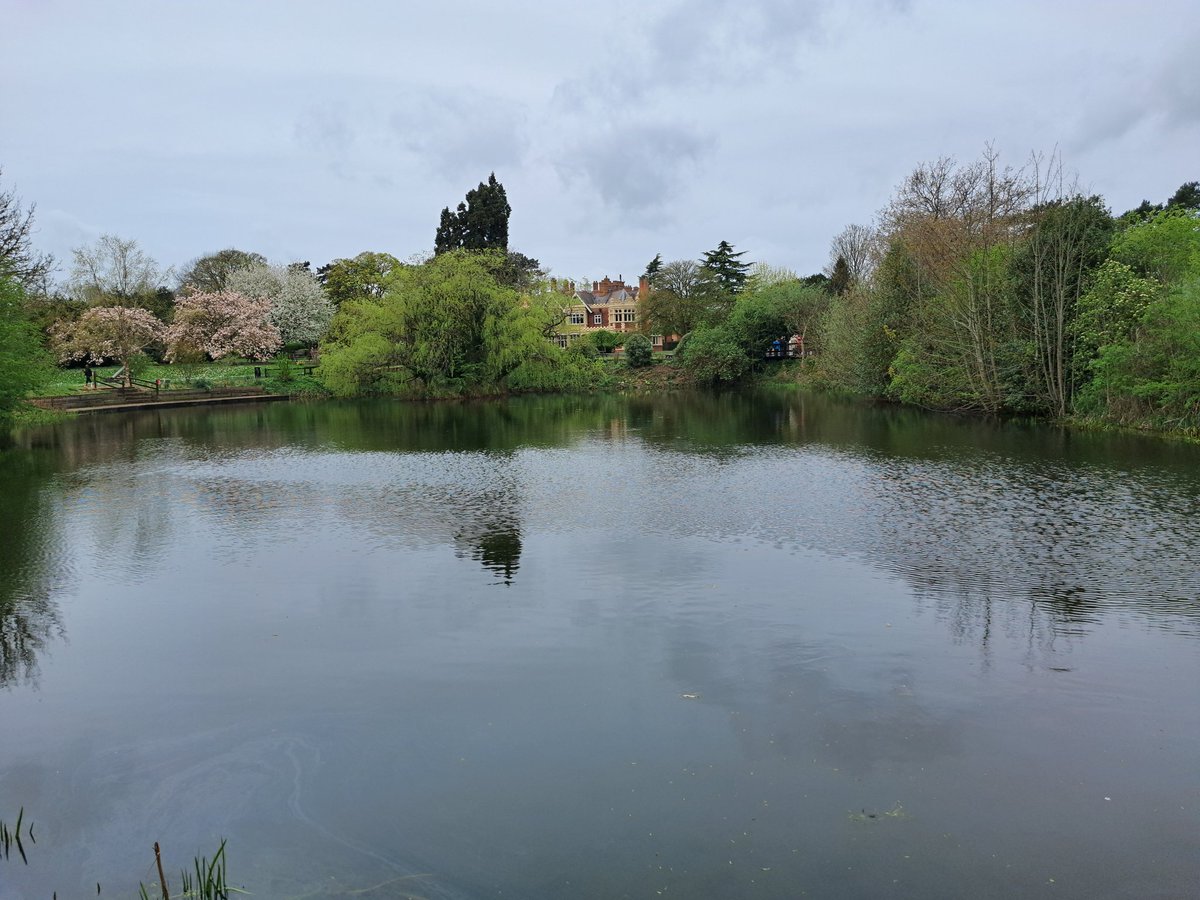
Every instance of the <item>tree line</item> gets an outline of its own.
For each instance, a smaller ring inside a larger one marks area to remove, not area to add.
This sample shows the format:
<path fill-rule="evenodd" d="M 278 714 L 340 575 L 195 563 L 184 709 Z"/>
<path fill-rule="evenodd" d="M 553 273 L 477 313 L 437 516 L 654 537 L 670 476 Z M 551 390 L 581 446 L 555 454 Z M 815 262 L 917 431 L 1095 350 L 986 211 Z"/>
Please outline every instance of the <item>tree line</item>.
<path fill-rule="evenodd" d="M 1057 160 L 1034 159 L 1022 168 L 1003 167 L 991 149 L 964 166 L 946 158 L 920 165 L 900 184 L 871 226 L 850 225 L 834 238 L 825 271 L 806 276 L 763 262 L 751 263 L 727 240 L 695 259 L 665 260 L 657 254 L 645 268 L 650 294 L 639 299 L 639 336 L 592 336 L 563 350 L 551 341 L 564 319 L 564 298 L 549 287 L 539 261 L 507 247 L 510 203 L 494 173 L 439 217 L 432 255 L 407 261 L 373 250 L 312 269 L 308 262 L 272 265 L 261 254 L 230 248 L 196 258 L 179 273 L 163 269 L 134 242 L 109 235 L 74 250 L 66 282 L 50 286 L 54 262 L 31 247 L 32 206 L 25 208 L 11 190 L 0 191 L 0 407 L 11 410 L 50 362 L 116 361 L 126 366 L 147 352 L 177 362 L 241 357 L 264 360 L 283 348 L 321 346 L 321 379 L 335 395 L 382 393 L 409 396 L 587 389 L 607 379 L 596 352 L 624 340 L 631 364 L 648 365 L 646 333 L 669 335 L 679 342 L 675 365 L 698 383 L 737 383 L 760 371 L 767 351 L 785 345 L 801 358 L 800 377 L 812 383 L 929 408 L 1092 418 L 1120 423 L 1196 429 L 1200 397 L 1200 186 L 1190 181 L 1169 198 L 1114 216 L 1100 197 L 1081 192 L 1066 179 Z"/>

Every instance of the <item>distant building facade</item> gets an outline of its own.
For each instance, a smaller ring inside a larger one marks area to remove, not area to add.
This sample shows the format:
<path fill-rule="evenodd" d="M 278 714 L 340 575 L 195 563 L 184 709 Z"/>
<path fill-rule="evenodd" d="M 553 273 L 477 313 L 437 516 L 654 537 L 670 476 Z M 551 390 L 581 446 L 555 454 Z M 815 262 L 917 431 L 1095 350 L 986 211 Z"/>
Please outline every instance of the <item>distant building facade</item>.
<path fill-rule="evenodd" d="M 620 275 L 615 281 L 607 277 L 599 281 L 593 281 L 590 289 L 577 287 L 576 282 L 551 280 L 552 289 L 564 295 L 566 318 L 557 330 L 556 339 L 559 346 L 565 348 L 581 336 L 596 330 L 606 330 L 618 333 L 645 332 L 645 320 L 640 311 L 649 292 L 648 279 L 642 275 L 636 287 L 626 284 Z M 663 350 L 663 336 L 649 335 L 655 350 Z"/>

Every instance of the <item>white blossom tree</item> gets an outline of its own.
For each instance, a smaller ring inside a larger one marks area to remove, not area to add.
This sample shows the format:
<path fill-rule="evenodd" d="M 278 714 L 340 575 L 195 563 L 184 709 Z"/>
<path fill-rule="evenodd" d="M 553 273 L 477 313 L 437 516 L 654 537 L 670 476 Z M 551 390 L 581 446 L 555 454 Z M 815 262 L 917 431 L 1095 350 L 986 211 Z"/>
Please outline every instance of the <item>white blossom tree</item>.
<path fill-rule="evenodd" d="M 285 343 L 315 344 L 323 336 L 333 316 L 335 309 L 319 282 L 309 273 L 291 267 L 256 265 L 232 272 L 227 279 L 226 289 L 253 298 L 267 300 L 271 306 L 270 320 L 279 330 Z"/>
<path fill-rule="evenodd" d="M 177 301 L 173 323 L 166 331 L 167 358 L 173 362 L 205 355 L 217 359 L 236 354 L 258 360 L 269 359 L 283 344 L 279 329 L 269 321 L 271 306 L 269 301 L 226 290 L 215 292 L 198 292 Z"/>
<path fill-rule="evenodd" d="M 110 359 L 116 359 L 122 364 L 125 387 L 131 386 L 130 360 L 149 346 L 163 340 L 165 325 L 148 310 L 136 307 L 91 307 L 75 322 L 64 323 L 55 330 L 53 340 L 61 362 L 84 361 L 98 364 Z"/>

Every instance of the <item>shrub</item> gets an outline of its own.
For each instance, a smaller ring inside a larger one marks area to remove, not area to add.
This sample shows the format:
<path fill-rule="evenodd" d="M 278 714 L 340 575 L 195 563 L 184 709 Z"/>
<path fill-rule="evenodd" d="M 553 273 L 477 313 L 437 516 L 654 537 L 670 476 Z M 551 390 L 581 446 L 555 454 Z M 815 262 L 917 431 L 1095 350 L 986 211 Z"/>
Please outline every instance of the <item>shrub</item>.
<path fill-rule="evenodd" d="M 639 368 L 649 366 L 652 362 L 653 351 L 651 342 L 648 337 L 642 334 L 634 334 L 625 340 L 624 348 L 625 356 L 628 366 L 632 368 Z"/>
<path fill-rule="evenodd" d="M 721 327 L 698 329 L 689 336 L 681 353 L 684 366 L 698 381 L 714 384 L 736 382 L 745 376 L 754 363 L 735 338 Z"/>
<path fill-rule="evenodd" d="M 285 383 L 290 382 L 294 379 L 296 366 L 289 355 L 281 352 L 275 356 L 273 363 L 274 372 L 273 372 L 275 380 Z"/>

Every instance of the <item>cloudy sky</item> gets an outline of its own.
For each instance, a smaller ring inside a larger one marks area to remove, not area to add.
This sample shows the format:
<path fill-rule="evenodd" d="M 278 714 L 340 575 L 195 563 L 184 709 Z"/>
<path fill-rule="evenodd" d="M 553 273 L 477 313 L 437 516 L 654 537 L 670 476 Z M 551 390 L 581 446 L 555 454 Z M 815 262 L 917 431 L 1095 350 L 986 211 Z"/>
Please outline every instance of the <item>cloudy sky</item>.
<path fill-rule="evenodd" d="M 1019 166 L 1034 151 L 1060 153 L 1068 168 L 1119 212 L 1147 198 L 1161 202 L 1185 181 L 1200 179 L 1200 3 L 1152 2 L 821 0 L 506 0 L 263 2 L 252 0 L 0 0 L 0 185 L 37 204 L 38 247 L 68 262 L 71 248 L 106 232 L 135 239 L 165 267 L 229 246 L 261 252 L 274 261 L 309 260 L 315 265 L 370 249 L 407 257 L 431 250 L 438 214 L 494 169 L 513 206 L 509 242 L 565 277 L 635 276 L 654 255 L 695 258 L 724 238 L 756 259 L 810 273 L 826 265 L 830 238 L 848 223 L 868 223 L 914 165 L 944 155 L 972 161 L 990 141 L 1006 161 Z"/>

